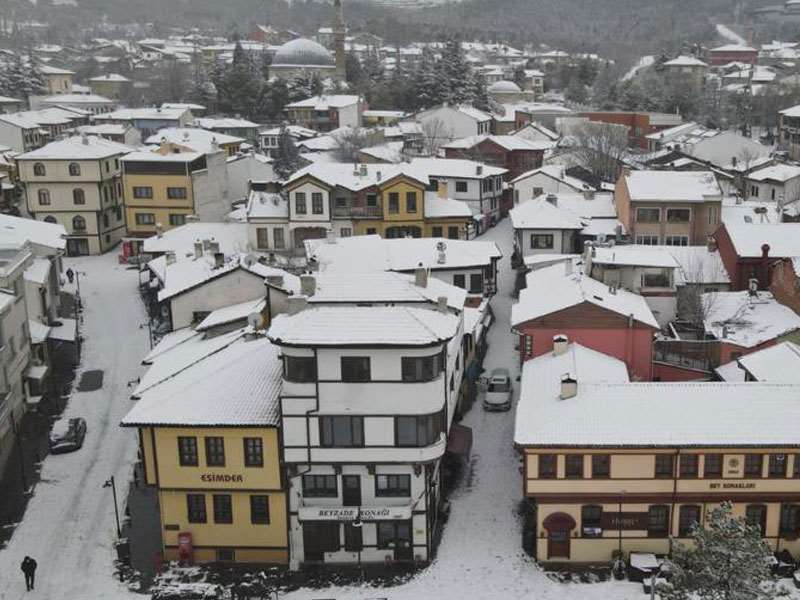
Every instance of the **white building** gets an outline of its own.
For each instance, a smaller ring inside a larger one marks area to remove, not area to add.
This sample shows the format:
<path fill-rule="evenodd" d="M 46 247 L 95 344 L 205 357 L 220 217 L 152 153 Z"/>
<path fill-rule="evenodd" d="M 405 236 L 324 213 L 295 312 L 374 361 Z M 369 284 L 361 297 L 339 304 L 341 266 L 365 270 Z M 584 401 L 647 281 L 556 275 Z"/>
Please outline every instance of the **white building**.
<path fill-rule="evenodd" d="M 491 134 L 492 115 L 470 106 L 451 106 L 445 105 L 420 112 L 416 116 L 416 120 L 421 124 L 424 134 L 429 140 L 429 146 L 436 147 L 454 140 L 478 135 Z"/>
<path fill-rule="evenodd" d="M 745 179 L 745 197 L 751 200 L 771 202 L 776 202 L 783 205 L 792 203 L 800 200 L 800 166 L 779 164 L 756 170 L 748 174 Z"/>

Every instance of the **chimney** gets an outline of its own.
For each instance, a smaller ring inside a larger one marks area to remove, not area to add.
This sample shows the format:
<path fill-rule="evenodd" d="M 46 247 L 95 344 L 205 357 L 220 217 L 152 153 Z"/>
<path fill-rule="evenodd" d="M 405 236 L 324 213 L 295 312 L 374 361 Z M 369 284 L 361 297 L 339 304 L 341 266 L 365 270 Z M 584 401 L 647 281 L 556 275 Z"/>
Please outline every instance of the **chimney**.
<path fill-rule="evenodd" d="M 167 265 L 171 265 L 175 263 L 176 261 L 176 255 L 174 251 L 167 251 L 165 254 L 166 259 L 166 263 Z"/>
<path fill-rule="evenodd" d="M 303 311 L 307 306 L 307 298 L 304 296 L 291 296 L 287 298 L 287 313 L 290 315 L 294 315 L 299 313 Z"/>
<path fill-rule="evenodd" d="M 279 288 L 284 288 L 284 277 L 281 275 L 270 275 L 266 277 L 266 283 L 271 286 Z"/>
<path fill-rule="evenodd" d="M 448 196 L 448 185 L 447 181 L 439 180 L 437 190 L 437 195 L 439 198 L 446 199 Z"/>
<path fill-rule="evenodd" d="M 768 258 L 770 249 L 770 245 L 765 243 L 761 246 L 762 256 L 764 259 Z"/>
<path fill-rule="evenodd" d="M 551 193 L 546 195 L 546 201 L 552 205 L 557 207 L 558 205 L 558 198 L 556 194 Z"/>
<path fill-rule="evenodd" d="M 593 200 L 595 196 L 595 191 L 592 189 L 584 189 L 583 192 L 583 196 L 585 200 Z"/>
<path fill-rule="evenodd" d="M 314 276 L 309 274 L 304 274 L 300 276 L 301 290 L 301 294 L 307 297 L 310 297 L 314 295 L 316 291 L 316 280 Z"/>
<path fill-rule="evenodd" d="M 366 177 L 368 173 L 367 165 L 365 164 L 361 164 L 359 168 L 359 175 L 362 177 Z"/>
<path fill-rule="evenodd" d="M 577 394 L 577 380 L 573 379 L 569 374 L 566 374 L 561 377 L 560 388 L 560 393 L 559 397 L 563 400 L 569 399 L 575 397 Z"/>
<path fill-rule="evenodd" d="M 220 249 L 219 242 L 215 241 L 209 240 L 208 245 L 208 249 L 210 253 L 215 254 L 219 253 Z"/>
<path fill-rule="evenodd" d="M 707 241 L 707 250 L 710 252 L 716 252 L 718 248 L 716 239 L 712 236 L 708 236 Z"/>
<path fill-rule="evenodd" d="M 198 241 L 194 242 L 194 254 L 195 258 L 201 258 L 203 255 L 203 245 L 201 241 Z"/>
<path fill-rule="evenodd" d="M 476 175 L 481 176 L 483 173 L 483 165 L 480 164 L 476 166 Z"/>
<path fill-rule="evenodd" d="M 559 356 L 564 354 L 568 349 L 569 344 L 569 340 L 567 336 L 563 334 L 559 334 L 553 337 L 553 352 L 554 356 Z"/>
<path fill-rule="evenodd" d="M 214 258 L 214 268 L 220 268 L 224 266 L 225 262 L 225 257 L 224 253 L 220 252 L 216 252 L 213 254 Z"/>
<path fill-rule="evenodd" d="M 426 288 L 428 283 L 428 272 L 426 268 L 422 266 L 422 263 L 420 263 L 415 270 L 415 284 L 417 287 Z"/>
<path fill-rule="evenodd" d="M 81 143 L 84 145 L 89 145 L 89 140 L 88 136 L 85 132 L 81 134 Z"/>
<path fill-rule="evenodd" d="M 448 301 L 447 297 L 443 296 L 439 296 L 437 299 L 437 309 L 440 313 L 444 314 L 448 314 Z"/>
<path fill-rule="evenodd" d="M 748 290 L 749 296 L 753 297 L 757 296 L 758 292 L 758 286 L 759 282 L 757 278 L 750 278 L 748 281 Z"/>
<path fill-rule="evenodd" d="M 376 181 L 379 182 L 380 182 L 382 178 L 382 174 L 381 171 L 377 171 L 376 174 Z"/>
<path fill-rule="evenodd" d="M 736 156 L 735 156 L 731 158 L 731 163 L 733 167 L 736 167 L 737 165 L 738 160 Z"/>

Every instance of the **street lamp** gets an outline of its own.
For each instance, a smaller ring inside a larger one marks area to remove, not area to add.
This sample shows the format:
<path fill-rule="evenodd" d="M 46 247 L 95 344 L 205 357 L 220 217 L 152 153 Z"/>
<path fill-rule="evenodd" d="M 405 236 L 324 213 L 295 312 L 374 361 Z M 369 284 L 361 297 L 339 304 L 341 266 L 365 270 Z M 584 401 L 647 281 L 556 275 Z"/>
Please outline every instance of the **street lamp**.
<path fill-rule="evenodd" d="M 154 343 L 151 320 L 148 316 L 147 322 L 139 325 L 139 329 L 143 329 L 146 327 L 148 330 L 148 337 L 151 351 L 153 349 Z"/>
<path fill-rule="evenodd" d="M 363 543 L 363 533 L 361 532 L 363 525 L 361 518 L 361 507 L 359 504 L 357 507 L 357 514 L 352 524 L 352 527 L 358 529 L 361 534 L 361 539 L 358 548 L 357 558 L 358 562 L 358 566 L 359 574 L 363 581 L 363 573 L 362 568 L 361 555 Z"/>
<path fill-rule="evenodd" d="M 106 488 L 110 487 L 112 492 L 117 533 L 118 538 L 122 538 L 118 511 L 117 497 L 116 493 L 115 480 L 113 475 L 104 482 L 102 487 Z"/>

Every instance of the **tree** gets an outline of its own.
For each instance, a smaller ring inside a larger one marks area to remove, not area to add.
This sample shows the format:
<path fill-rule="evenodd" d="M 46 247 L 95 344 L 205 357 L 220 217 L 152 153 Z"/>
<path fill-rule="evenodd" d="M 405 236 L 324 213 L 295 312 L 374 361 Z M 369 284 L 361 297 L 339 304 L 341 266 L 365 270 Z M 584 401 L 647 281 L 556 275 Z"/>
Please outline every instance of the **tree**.
<path fill-rule="evenodd" d="M 473 77 L 458 38 L 450 38 L 445 44 L 439 61 L 436 67 L 436 72 L 441 82 L 443 95 L 442 100 L 455 105 L 464 103 L 472 100 L 472 81 Z"/>
<path fill-rule="evenodd" d="M 673 546 L 673 577 L 669 584 L 661 587 L 658 592 L 663 600 L 771 600 L 788 594 L 782 592 L 770 571 L 769 562 L 773 552 L 763 537 L 759 525 L 748 523 L 744 517 L 733 517 L 731 503 L 725 503 L 708 513 L 704 523 L 694 525 L 692 532 L 693 543 L 691 547 L 675 542 Z"/>
<path fill-rule="evenodd" d="M 16 54 L 11 61 L 7 62 L 0 70 L 0 87 L 4 95 L 27 100 L 33 95 L 38 95 L 44 92 L 45 88 L 45 84 L 44 79 L 36 65 L 29 62 L 24 62 L 20 54 Z"/>
<path fill-rule="evenodd" d="M 524 89 L 526 81 L 526 77 L 524 65 L 520 64 L 515 67 L 513 73 L 512 78 L 513 82 L 517 84 L 520 88 Z"/>
<path fill-rule="evenodd" d="M 323 86 L 319 77 L 315 74 L 307 74 L 294 78 L 289 85 L 289 99 L 293 102 L 317 96 L 323 94 Z"/>
<path fill-rule="evenodd" d="M 573 153 L 581 165 L 602 181 L 611 182 L 616 182 L 619 176 L 623 161 L 628 151 L 628 127 L 620 125 L 600 122 L 586 122 L 575 128 L 573 135 L 575 142 Z"/>
<path fill-rule="evenodd" d="M 481 71 L 477 71 L 472 78 L 472 89 L 471 93 L 472 99 L 472 104 L 474 107 L 484 111 L 490 111 L 494 108 L 493 103 L 489 96 L 487 89 L 487 82 L 484 73 Z"/>
<path fill-rule="evenodd" d="M 608 65 L 606 65 L 598 74 L 594 82 L 591 96 L 592 102 L 596 108 L 605 110 L 615 108 L 615 80 Z"/>
<path fill-rule="evenodd" d="M 354 53 L 350 52 L 346 55 L 345 67 L 346 81 L 352 84 L 358 84 L 363 80 L 364 76 L 360 60 L 358 58 Z"/>
<path fill-rule="evenodd" d="M 423 121 L 421 125 L 423 150 L 429 156 L 436 156 L 441 146 L 446 143 L 452 140 L 453 132 L 445 123 L 442 119 L 436 118 L 431 118 Z"/>
<path fill-rule="evenodd" d="M 337 143 L 337 147 L 334 154 L 338 162 L 345 163 L 354 163 L 359 162 L 359 152 L 361 149 L 380 144 L 383 140 L 383 134 L 379 131 L 360 128 L 347 128 L 342 131 L 336 133 L 334 137 Z"/>
<path fill-rule="evenodd" d="M 588 93 L 584 84 L 577 78 L 570 79 L 570 81 L 565 91 L 565 96 L 567 100 L 580 104 L 585 103 L 588 98 Z"/>
<path fill-rule="evenodd" d="M 292 137 L 284 123 L 279 134 L 277 151 L 274 158 L 273 167 L 275 173 L 281 180 L 285 180 L 300 168 L 301 162 L 301 157 Z"/>
<path fill-rule="evenodd" d="M 275 120 L 281 115 L 284 108 L 290 101 L 290 95 L 288 85 L 284 79 L 278 78 L 271 82 L 262 97 L 262 111 L 270 120 Z"/>

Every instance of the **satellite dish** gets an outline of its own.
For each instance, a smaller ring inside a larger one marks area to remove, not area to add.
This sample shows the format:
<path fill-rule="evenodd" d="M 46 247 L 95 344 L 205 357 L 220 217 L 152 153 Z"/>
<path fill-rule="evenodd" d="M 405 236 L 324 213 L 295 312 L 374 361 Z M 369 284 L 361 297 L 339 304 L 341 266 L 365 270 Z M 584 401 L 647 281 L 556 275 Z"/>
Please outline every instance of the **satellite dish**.
<path fill-rule="evenodd" d="M 446 250 L 447 246 L 445 242 L 443 241 L 439 241 L 436 246 L 436 248 L 439 252 L 443 252 Z"/>
<path fill-rule="evenodd" d="M 253 265 L 256 261 L 255 257 L 249 254 L 244 257 L 243 262 L 245 266 L 249 267 Z"/>
<path fill-rule="evenodd" d="M 248 315 L 247 320 L 248 324 L 252 329 L 258 331 L 262 324 L 262 318 L 261 313 L 255 312 Z"/>

